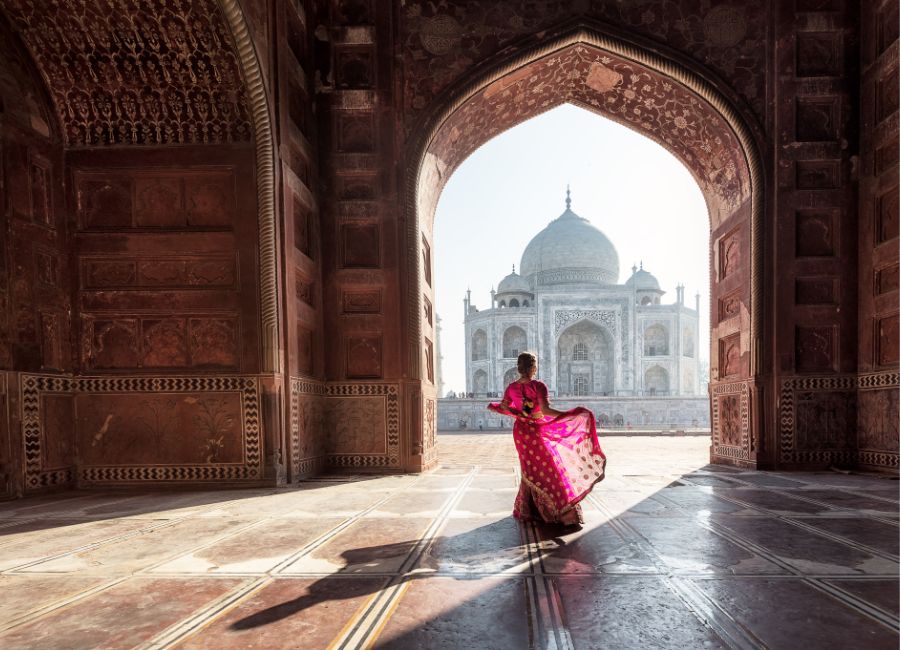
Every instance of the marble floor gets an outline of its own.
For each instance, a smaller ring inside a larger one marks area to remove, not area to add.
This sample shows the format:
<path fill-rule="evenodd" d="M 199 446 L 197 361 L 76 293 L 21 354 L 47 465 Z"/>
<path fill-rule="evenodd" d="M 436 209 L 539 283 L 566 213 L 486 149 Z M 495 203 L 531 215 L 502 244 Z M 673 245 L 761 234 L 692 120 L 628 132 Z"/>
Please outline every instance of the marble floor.
<path fill-rule="evenodd" d="M 296 488 L 185 492 L 141 491 L 72 492 L 0 504 L 0 648 L 19 648 L 433 648 L 672 648 L 897 649 L 898 639 L 898 481 L 885 477 L 833 473 L 750 473 L 705 464 L 708 437 L 603 438 L 610 460 L 608 477 L 585 503 L 586 525 L 579 531 L 518 525 L 509 515 L 517 483 L 514 451 L 508 434 L 440 435 L 442 467 L 420 476 L 322 478 Z"/>

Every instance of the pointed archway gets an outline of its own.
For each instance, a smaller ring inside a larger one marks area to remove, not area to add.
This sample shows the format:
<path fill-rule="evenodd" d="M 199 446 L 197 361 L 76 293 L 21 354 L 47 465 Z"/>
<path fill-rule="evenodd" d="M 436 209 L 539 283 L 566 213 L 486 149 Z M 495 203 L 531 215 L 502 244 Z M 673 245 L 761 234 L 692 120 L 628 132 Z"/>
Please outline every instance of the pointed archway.
<path fill-rule="evenodd" d="M 618 122 L 654 140 L 675 155 L 691 172 L 706 199 L 710 222 L 711 352 L 710 390 L 713 432 L 710 461 L 756 467 L 760 443 L 759 425 L 751 427 L 751 414 L 759 410 L 758 376 L 761 347 L 761 266 L 762 178 L 760 156 L 750 128 L 732 102 L 703 75 L 674 59 L 591 29 L 582 28 L 499 63 L 490 71 L 471 80 L 435 108 L 430 119 L 411 146 L 407 194 L 405 325 L 408 376 L 422 402 L 414 411 L 420 413 L 433 409 L 434 388 L 428 380 L 427 328 L 421 317 L 423 301 L 434 303 L 434 286 L 429 282 L 434 214 L 441 189 L 460 164 L 483 143 L 506 130 L 562 103 L 571 103 Z M 435 460 L 435 431 L 427 431 L 415 413 L 409 421 L 411 468 L 431 466 Z"/>

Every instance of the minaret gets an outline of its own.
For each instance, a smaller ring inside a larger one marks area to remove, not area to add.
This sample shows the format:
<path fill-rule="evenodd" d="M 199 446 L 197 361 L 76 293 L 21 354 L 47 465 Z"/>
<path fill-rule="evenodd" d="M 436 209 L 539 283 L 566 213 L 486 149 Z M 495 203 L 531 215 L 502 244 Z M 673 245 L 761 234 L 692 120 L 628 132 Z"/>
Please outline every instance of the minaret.
<path fill-rule="evenodd" d="M 435 370 L 436 374 L 437 396 L 439 398 L 444 396 L 444 390 L 442 374 L 441 329 L 441 320 L 440 316 L 436 314 L 436 332 L 435 339 L 436 349 Z"/>
<path fill-rule="evenodd" d="M 695 296 L 695 309 L 699 314 L 700 306 L 700 300 L 701 296 L 699 292 L 697 292 Z"/>
<path fill-rule="evenodd" d="M 496 299 L 495 301 L 496 292 L 494 287 L 492 286 L 490 293 L 491 297 L 491 309 L 494 309 L 496 305 Z"/>

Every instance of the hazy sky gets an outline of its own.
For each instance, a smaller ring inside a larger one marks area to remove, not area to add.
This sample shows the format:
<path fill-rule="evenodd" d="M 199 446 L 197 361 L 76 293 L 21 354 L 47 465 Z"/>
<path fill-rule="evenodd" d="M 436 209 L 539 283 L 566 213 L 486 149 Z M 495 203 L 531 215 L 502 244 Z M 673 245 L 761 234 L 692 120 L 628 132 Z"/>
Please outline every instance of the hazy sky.
<path fill-rule="evenodd" d="M 620 262 L 619 284 L 630 278 L 632 265 L 641 263 L 658 278 L 664 292 L 662 303 L 674 303 L 676 283 L 686 285 L 686 305 L 693 306 L 695 293 L 701 292 L 701 360 L 708 360 L 708 243 L 709 237 L 708 214 L 702 194 L 687 169 L 665 149 L 628 128 L 571 105 L 564 105 L 534 118 L 490 140 L 463 163 L 446 184 L 437 207 L 434 240 L 437 313 L 441 317 L 444 390 L 465 390 L 463 300 L 466 289 L 471 287 L 473 304 L 482 310 L 490 307 L 490 290 L 516 266 L 518 270 L 522 252 L 535 235 L 565 210 L 565 185 L 571 184 L 572 210 L 604 232 L 617 249 Z"/>

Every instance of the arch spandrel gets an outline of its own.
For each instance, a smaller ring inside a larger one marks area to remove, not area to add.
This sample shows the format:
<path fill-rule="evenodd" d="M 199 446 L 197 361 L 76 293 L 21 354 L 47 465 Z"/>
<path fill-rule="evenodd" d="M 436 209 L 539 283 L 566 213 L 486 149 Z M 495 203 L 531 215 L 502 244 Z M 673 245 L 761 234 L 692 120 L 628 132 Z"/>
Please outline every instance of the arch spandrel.
<path fill-rule="evenodd" d="M 750 168 L 738 136 L 716 107 L 670 76 L 622 56 L 617 56 L 591 44 L 578 42 L 535 60 L 491 82 L 467 98 L 440 126 L 427 147 L 418 183 L 424 190 L 417 200 L 420 213 L 429 225 L 443 184 L 469 155 L 487 141 L 522 122 L 564 103 L 574 104 L 629 127 L 660 144 L 678 158 L 692 173 L 707 201 L 712 228 L 716 227 L 750 199 L 752 183 Z"/>

